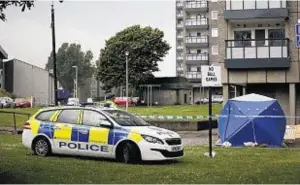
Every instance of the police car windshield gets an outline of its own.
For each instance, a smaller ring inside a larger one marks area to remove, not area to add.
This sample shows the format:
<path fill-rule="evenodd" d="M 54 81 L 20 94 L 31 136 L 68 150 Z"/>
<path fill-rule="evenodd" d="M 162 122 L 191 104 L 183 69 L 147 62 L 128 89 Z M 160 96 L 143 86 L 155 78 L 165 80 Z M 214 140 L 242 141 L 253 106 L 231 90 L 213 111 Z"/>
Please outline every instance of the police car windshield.
<path fill-rule="evenodd" d="M 150 124 L 149 124 L 142 119 L 139 118 L 127 112 L 119 110 L 103 110 L 106 112 L 110 114 L 111 118 L 115 120 L 119 125 L 124 126 L 150 126 Z"/>

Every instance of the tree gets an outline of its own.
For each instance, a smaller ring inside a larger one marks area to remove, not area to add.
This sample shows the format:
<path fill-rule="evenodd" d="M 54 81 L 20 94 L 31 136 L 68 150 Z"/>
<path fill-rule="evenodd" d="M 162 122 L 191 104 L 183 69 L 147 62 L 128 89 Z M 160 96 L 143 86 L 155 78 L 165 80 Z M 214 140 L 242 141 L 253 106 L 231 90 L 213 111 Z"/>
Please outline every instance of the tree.
<path fill-rule="evenodd" d="M 2 1 L 2 0 L 0 2 L 0 20 L 5 21 L 6 19 L 6 15 L 5 17 L 4 11 L 7 7 L 13 5 L 18 7 L 22 7 L 21 9 L 22 13 L 27 7 L 29 10 L 34 6 L 34 2 L 33 0 L 29 1 L 23 0 L 18 0 L 12 1 L 6 0 Z"/>
<path fill-rule="evenodd" d="M 126 58 L 125 51 L 129 52 L 128 60 L 129 82 L 132 87 L 136 87 L 147 79 L 153 77 L 153 72 L 159 71 L 158 62 L 163 61 L 163 58 L 168 52 L 171 47 L 167 42 L 163 40 L 164 33 L 158 29 L 154 29 L 148 26 L 143 28 L 139 25 L 134 25 L 119 32 L 114 36 L 108 39 L 105 44 L 105 48 L 101 50 L 100 56 L 97 62 L 98 69 L 97 73 L 97 77 L 104 85 L 104 89 L 109 89 L 113 87 L 117 87 L 122 85 L 125 86 L 126 80 Z"/>
<path fill-rule="evenodd" d="M 89 50 L 85 52 L 81 51 L 81 45 L 79 44 L 71 43 L 73 44 L 63 43 L 59 49 L 58 50 L 56 59 L 57 63 L 56 68 L 57 66 L 57 78 L 63 87 L 71 91 L 73 91 L 74 86 L 74 80 L 76 76 L 76 74 L 75 69 L 71 66 L 78 66 L 78 86 L 82 86 L 84 81 L 88 78 L 91 78 L 94 72 L 94 68 L 92 67 L 91 60 L 93 59 L 93 55 L 91 51 Z M 52 51 L 49 58 L 48 56 L 48 62 L 46 65 L 46 70 L 54 69 L 53 68 L 53 54 Z"/>

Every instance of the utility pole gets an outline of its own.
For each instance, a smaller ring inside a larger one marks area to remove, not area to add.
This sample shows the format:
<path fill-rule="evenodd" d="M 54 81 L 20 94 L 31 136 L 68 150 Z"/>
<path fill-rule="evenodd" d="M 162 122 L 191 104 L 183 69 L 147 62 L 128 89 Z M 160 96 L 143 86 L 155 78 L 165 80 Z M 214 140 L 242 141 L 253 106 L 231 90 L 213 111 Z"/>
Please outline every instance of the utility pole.
<path fill-rule="evenodd" d="M 129 53 L 127 50 L 125 54 L 126 56 L 126 111 L 128 111 L 128 57 Z"/>
<path fill-rule="evenodd" d="M 58 104 L 57 99 L 57 81 L 56 64 L 56 51 L 55 34 L 55 21 L 54 4 L 52 0 L 51 11 L 51 20 L 52 36 L 52 45 L 53 61 L 53 67 L 54 83 L 54 96 L 55 106 L 59 105 Z"/>
<path fill-rule="evenodd" d="M 53 61 L 53 67 L 54 83 L 54 96 L 55 106 L 59 105 L 58 104 L 57 99 L 57 81 L 56 64 L 56 51 L 55 34 L 55 19 L 54 4 L 53 0 L 52 0 L 51 11 L 51 20 L 52 36 L 52 45 Z M 59 0 L 60 3 L 64 2 L 62 1 L 64 0 Z"/>

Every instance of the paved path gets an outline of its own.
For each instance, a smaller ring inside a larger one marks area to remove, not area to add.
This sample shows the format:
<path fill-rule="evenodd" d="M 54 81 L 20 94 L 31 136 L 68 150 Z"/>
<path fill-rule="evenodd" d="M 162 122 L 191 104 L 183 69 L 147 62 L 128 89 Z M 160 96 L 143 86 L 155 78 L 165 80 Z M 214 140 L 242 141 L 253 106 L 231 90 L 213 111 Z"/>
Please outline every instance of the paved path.
<path fill-rule="evenodd" d="M 209 141 L 209 131 L 207 130 L 203 130 L 205 131 L 180 131 L 176 132 L 179 133 L 181 135 L 183 144 L 185 146 L 197 146 L 197 145 L 201 146 L 208 145 Z M 212 142 L 213 146 L 216 142 L 217 140 L 217 129 L 213 129 L 212 134 Z"/>

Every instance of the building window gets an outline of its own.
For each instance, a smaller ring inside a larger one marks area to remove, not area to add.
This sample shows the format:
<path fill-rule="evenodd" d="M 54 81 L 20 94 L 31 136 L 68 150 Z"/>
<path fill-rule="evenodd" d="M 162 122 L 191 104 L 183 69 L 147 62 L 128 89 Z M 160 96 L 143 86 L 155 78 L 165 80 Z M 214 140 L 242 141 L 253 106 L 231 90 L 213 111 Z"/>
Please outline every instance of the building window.
<path fill-rule="evenodd" d="M 187 72 L 190 72 L 191 71 L 191 67 L 189 66 L 187 66 Z"/>
<path fill-rule="evenodd" d="M 197 72 L 201 72 L 201 67 L 197 67 Z"/>
<path fill-rule="evenodd" d="M 218 37 L 218 28 L 212 28 L 211 32 L 212 30 L 212 37 Z"/>
<path fill-rule="evenodd" d="M 191 67 L 191 72 L 197 72 L 197 67 Z"/>
<path fill-rule="evenodd" d="M 218 2 L 218 0 L 211 0 L 211 2 Z"/>
<path fill-rule="evenodd" d="M 218 11 L 212 11 L 211 14 L 211 19 L 213 20 L 217 20 L 218 18 Z"/>
<path fill-rule="evenodd" d="M 212 55 L 218 55 L 218 46 L 216 45 L 214 46 L 212 46 L 211 50 L 212 48 Z"/>
<path fill-rule="evenodd" d="M 247 47 L 251 46 L 251 31 L 249 30 L 250 31 L 246 30 L 248 31 L 234 31 L 234 35 L 235 45 L 233 46 L 238 47 Z"/>
<path fill-rule="evenodd" d="M 285 39 L 285 30 L 283 29 L 269 29 L 268 32 L 268 37 L 270 44 L 270 46 L 284 46 L 285 44 L 284 40 L 282 39 Z"/>

